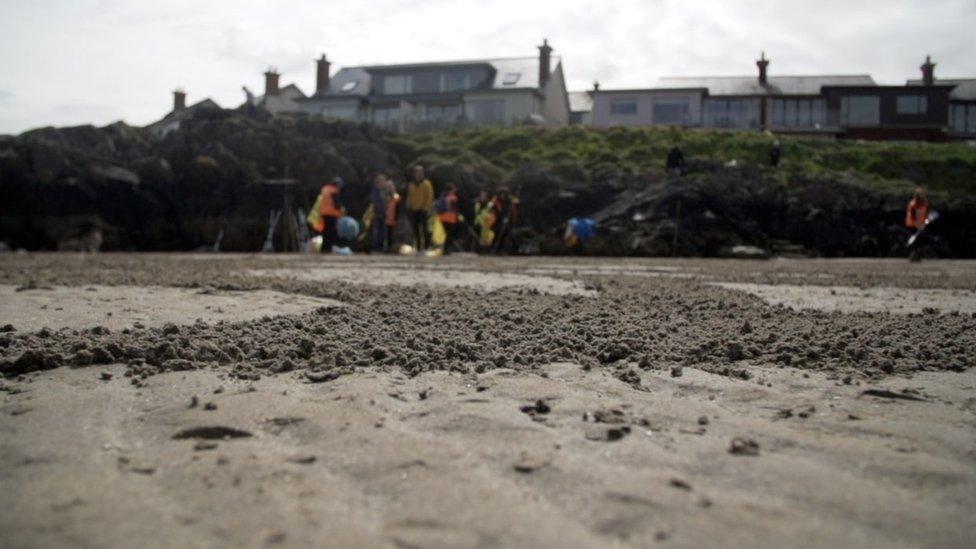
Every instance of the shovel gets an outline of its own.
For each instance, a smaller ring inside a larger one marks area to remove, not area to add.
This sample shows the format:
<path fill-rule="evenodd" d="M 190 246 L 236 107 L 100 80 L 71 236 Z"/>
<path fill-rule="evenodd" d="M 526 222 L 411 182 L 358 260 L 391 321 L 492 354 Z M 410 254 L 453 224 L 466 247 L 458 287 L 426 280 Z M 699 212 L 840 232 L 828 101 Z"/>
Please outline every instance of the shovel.
<path fill-rule="evenodd" d="M 939 218 L 938 212 L 932 210 L 928 215 L 923 226 L 916 231 L 909 239 L 907 245 L 908 247 L 912 247 L 917 240 L 920 236 L 930 224 Z"/>

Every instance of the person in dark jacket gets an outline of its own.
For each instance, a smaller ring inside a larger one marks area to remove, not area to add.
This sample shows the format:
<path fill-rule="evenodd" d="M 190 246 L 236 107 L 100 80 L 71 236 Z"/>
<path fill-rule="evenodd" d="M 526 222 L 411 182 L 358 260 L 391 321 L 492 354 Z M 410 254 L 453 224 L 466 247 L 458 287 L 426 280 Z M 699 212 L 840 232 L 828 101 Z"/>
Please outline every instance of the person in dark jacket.
<path fill-rule="evenodd" d="M 684 156 L 682 151 L 679 146 L 674 146 L 668 153 L 666 163 L 667 169 L 670 174 L 674 176 L 680 176 L 683 174 L 685 165 Z"/>
<path fill-rule="evenodd" d="M 775 168 L 779 164 L 781 156 L 781 151 L 780 142 L 777 140 L 775 140 L 772 145 L 769 151 L 769 155 L 770 165 Z"/>

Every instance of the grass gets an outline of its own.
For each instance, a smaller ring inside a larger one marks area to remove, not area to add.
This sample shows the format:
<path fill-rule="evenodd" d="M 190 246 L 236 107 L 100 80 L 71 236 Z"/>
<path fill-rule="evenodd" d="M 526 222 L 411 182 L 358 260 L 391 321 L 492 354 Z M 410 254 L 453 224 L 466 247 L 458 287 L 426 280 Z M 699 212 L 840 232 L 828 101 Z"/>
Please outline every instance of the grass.
<path fill-rule="evenodd" d="M 615 173 L 639 174 L 664 171 L 667 151 L 676 144 L 681 146 L 687 160 L 699 159 L 760 165 L 768 164 L 768 153 L 773 137 L 761 133 L 669 128 L 614 128 L 606 130 L 572 126 L 558 129 L 529 128 L 490 128 L 391 136 L 388 141 L 404 162 L 451 162 L 476 170 L 490 171 L 493 176 L 505 177 L 526 163 L 532 163 L 576 177 L 600 177 Z M 781 168 L 772 175 L 786 184 L 798 177 L 854 182 L 865 186 L 901 192 L 920 184 L 939 194 L 976 195 L 976 147 L 960 142 L 940 144 L 927 143 L 866 142 L 803 137 L 778 136 L 782 152 Z"/>

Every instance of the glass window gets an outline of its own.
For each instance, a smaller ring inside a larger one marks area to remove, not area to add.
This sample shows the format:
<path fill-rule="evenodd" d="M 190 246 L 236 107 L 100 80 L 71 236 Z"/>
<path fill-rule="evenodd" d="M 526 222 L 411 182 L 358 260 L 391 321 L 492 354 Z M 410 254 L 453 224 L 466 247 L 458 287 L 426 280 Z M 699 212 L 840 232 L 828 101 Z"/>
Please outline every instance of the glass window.
<path fill-rule="evenodd" d="M 347 93 L 353 91 L 356 87 L 358 83 L 357 81 L 351 81 L 344 83 L 341 87 L 341 92 Z"/>
<path fill-rule="evenodd" d="M 420 73 L 412 76 L 411 89 L 411 93 L 434 93 L 439 91 L 440 83 L 440 79 L 436 73 Z"/>
<path fill-rule="evenodd" d="M 373 112 L 373 120 L 376 125 L 386 127 L 396 126 L 399 121 L 399 107 L 391 107 L 389 108 L 375 108 Z"/>
<path fill-rule="evenodd" d="M 637 113 L 637 104 L 636 100 L 627 98 L 629 99 L 615 99 L 611 100 L 610 108 L 611 114 L 620 115 L 633 115 Z"/>
<path fill-rule="evenodd" d="M 772 110 L 771 121 L 772 125 L 777 126 L 784 126 L 784 100 L 774 100 L 772 103 Z"/>
<path fill-rule="evenodd" d="M 785 126 L 792 127 L 797 125 L 797 102 L 794 100 L 785 100 Z"/>
<path fill-rule="evenodd" d="M 967 108 L 966 127 L 966 131 L 970 133 L 976 133 L 976 105 L 969 105 Z"/>
<path fill-rule="evenodd" d="M 321 112 L 324 115 L 342 119 L 352 120 L 357 118 L 358 110 L 357 106 L 330 106 L 322 109 Z"/>
<path fill-rule="evenodd" d="M 472 120 L 477 123 L 486 124 L 503 123 L 505 120 L 505 100 L 477 100 L 469 102 Z"/>
<path fill-rule="evenodd" d="M 690 118 L 690 101 L 686 98 L 673 98 L 669 99 L 655 99 L 652 108 L 652 116 L 653 124 L 682 125 L 686 124 Z"/>
<path fill-rule="evenodd" d="M 441 75 L 441 91 L 457 91 L 470 89 L 471 87 L 472 76 L 470 72 L 448 72 Z"/>
<path fill-rule="evenodd" d="M 877 126 L 880 122 L 880 98 L 877 96 L 844 96 L 841 101 L 841 124 L 847 126 Z"/>
<path fill-rule="evenodd" d="M 425 117 L 427 120 L 442 121 L 448 121 L 452 122 L 457 120 L 460 115 L 460 105 L 428 105 L 425 110 Z"/>
<path fill-rule="evenodd" d="M 896 105 L 897 113 L 900 114 L 925 114 L 927 111 L 927 97 L 919 95 L 903 95 L 897 97 Z"/>
<path fill-rule="evenodd" d="M 809 127 L 812 125 L 811 120 L 811 100 L 799 100 L 797 103 L 797 127 Z"/>
<path fill-rule="evenodd" d="M 383 78 L 383 93 L 386 95 L 403 94 L 410 93 L 409 84 L 410 82 L 407 76 L 403 75 L 388 75 Z"/>
<path fill-rule="evenodd" d="M 507 73 L 504 77 L 503 81 L 503 85 L 515 85 L 519 81 L 521 73 Z"/>
<path fill-rule="evenodd" d="M 818 128 L 826 125 L 826 115 L 825 100 L 821 99 L 817 99 L 812 101 L 811 125 Z"/>
<path fill-rule="evenodd" d="M 964 105 L 952 105 L 950 108 L 950 127 L 952 131 L 959 132 L 965 132 L 965 114 L 966 109 Z"/>

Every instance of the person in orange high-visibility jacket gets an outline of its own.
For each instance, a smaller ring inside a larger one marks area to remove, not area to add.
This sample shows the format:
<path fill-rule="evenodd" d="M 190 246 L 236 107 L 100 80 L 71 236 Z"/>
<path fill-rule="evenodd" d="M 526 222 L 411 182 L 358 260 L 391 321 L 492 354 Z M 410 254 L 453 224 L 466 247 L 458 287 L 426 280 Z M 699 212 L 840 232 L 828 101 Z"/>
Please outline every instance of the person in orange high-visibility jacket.
<path fill-rule="evenodd" d="M 439 219 L 445 231 L 446 237 L 443 250 L 443 254 L 449 254 L 455 237 L 455 233 L 460 217 L 457 191 L 457 187 L 452 183 L 448 183 L 442 195 L 435 204 Z"/>
<path fill-rule="evenodd" d="M 911 229 L 920 229 L 924 227 L 928 218 L 931 206 L 928 200 L 925 189 L 918 187 L 907 207 L 905 225 Z"/>
<path fill-rule="evenodd" d="M 337 227 L 338 221 L 346 212 L 341 200 L 341 190 L 344 185 L 344 180 L 337 176 L 331 181 L 325 184 L 320 192 L 319 207 L 319 213 L 321 217 L 321 222 L 323 242 L 321 252 L 326 253 L 331 253 L 333 247 L 338 241 L 338 234 Z"/>
<path fill-rule="evenodd" d="M 392 179 L 388 179 L 387 184 L 388 185 L 385 218 L 385 235 L 384 250 L 388 252 L 391 250 L 394 243 L 395 231 L 398 220 L 398 208 L 401 198 L 395 189 L 395 184 Z"/>

